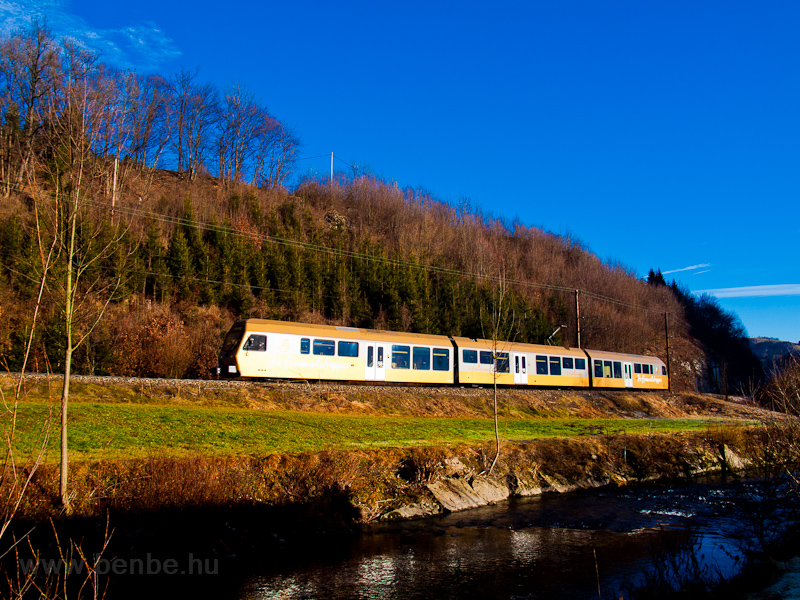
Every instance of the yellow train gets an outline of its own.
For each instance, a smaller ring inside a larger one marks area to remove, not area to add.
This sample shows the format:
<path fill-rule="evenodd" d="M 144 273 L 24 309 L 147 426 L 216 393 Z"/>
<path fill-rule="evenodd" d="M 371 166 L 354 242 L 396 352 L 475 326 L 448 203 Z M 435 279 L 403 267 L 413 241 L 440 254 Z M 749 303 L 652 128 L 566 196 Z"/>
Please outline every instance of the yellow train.
<path fill-rule="evenodd" d="M 656 357 L 500 341 L 485 340 L 256 319 L 236 321 L 226 336 L 219 358 L 220 376 L 322 381 L 384 382 L 400 384 L 453 385 L 488 385 L 492 384 L 552 387 L 642 389 L 654 390 L 669 389 L 666 365 Z"/>

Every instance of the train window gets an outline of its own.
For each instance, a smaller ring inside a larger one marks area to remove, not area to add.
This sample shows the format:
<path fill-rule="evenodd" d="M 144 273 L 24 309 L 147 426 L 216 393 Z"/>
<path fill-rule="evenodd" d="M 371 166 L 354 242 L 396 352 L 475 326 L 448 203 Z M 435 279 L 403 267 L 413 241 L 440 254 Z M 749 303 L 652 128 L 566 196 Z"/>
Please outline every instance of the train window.
<path fill-rule="evenodd" d="M 477 351 L 473 350 L 468 350 L 464 349 L 463 352 L 463 362 L 471 364 L 477 364 Z"/>
<path fill-rule="evenodd" d="M 243 347 L 243 351 L 266 351 L 266 347 L 267 339 L 265 335 L 258 335 L 254 334 L 249 336 Z"/>
<path fill-rule="evenodd" d="M 399 369 L 410 369 L 410 346 L 400 345 L 392 345 L 392 368 Z"/>
<path fill-rule="evenodd" d="M 519 360 L 519 356 L 515 356 L 515 373 L 520 373 L 520 367 Z"/>
<path fill-rule="evenodd" d="M 653 372 L 652 365 L 646 364 L 644 364 L 642 365 L 643 369 L 643 373 L 646 374 L 652 374 Z"/>
<path fill-rule="evenodd" d="M 496 365 L 495 372 L 502 373 L 510 373 L 510 365 L 509 354 L 501 352 L 502 353 L 497 353 Z"/>
<path fill-rule="evenodd" d="M 430 348 L 414 347 L 413 350 L 413 369 L 418 370 L 430 370 Z"/>
<path fill-rule="evenodd" d="M 599 378 L 605 377 L 604 376 L 603 365 L 603 361 L 599 360 L 595 360 L 594 365 L 594 377 Z"/>
<path fill-rule="evenodd" d="M 638 363 L 634 363 L 634 373 L 639 374 L 643 373 L 642 372 L 642 364 Z"/>
<path fill-rule="evenodd" d="M 617 361 L 616 360 L 613 364 L 614 374 L 614 378 L 621 379 L 623 378 L 622 373 L 622 366 L 621 362 Z"/>
<path fill-rule="evenodd" d="M 563 357 L 562 361 L 563 363 L 563 368 L 566 369 L 573 369 L 573 358 L 569 357 Z"/>
<path fill-rule="evenodd" d="M 374 350 L 373 346 L 368 346 L 367 349 L 367 366 L 368 368 L 372 368 L 374 364 Z"/>
<path fill-rule="evenodd" d="M 480 351 L 480 363 L 483 365 L 492 365 L 494 362 L 492 356 L 492 352 L 486 351 Z"/>
<path fill-rule="evenodd" d="M 604 361 L 603 365 L 604 369 L 604 377 L 608 378 L 612 378 L 613 376 L 613 366 L 612 361 Z"/>
<path fill-rule="evenodd" d="M 522 372 L 524 373 L 528 372 L 526 370 L 526 357 L 524 356 L 522 356 Z"/>
<path fill-rule="evenodd" d="M 301 338 L 300 345 L 300 350 L 301 354 L 309 354 L 310 352 L 310 339 L 308 338 Z"/>
<path fill-rule="evenodd" d="M 338 355 L 348 357 L 358 357 L 359 353 L 359 346 L 357 342 L 339 341 L 338 344 Z"/>
<path fill-rule="evenodd" d="M 233 327 L 228 333 L 224 341 L 222 349 L 222 353 L 228 353 L 232 351 L 238 345 L 242 338 L 243 330 L 243 326 L 239 325 Z"/>
<path fill-rule="evenodd" d="M 335 355 L 335 342 L 332 340 L 313 340 L 313 355 L 320 355 L 331 356 Z"/>
<path fill-rule="evenodd" d="M 538 375 L 547 375 L 548 373 L 547 357 L 538 355 L 536 357 L 536 371 Z"/>
<path fill-rule="evenodd" d="M 550 367 L 550 375 L 561 375 L 561 361 L 560 357 L 554 356 L 549 357 Z"/>
<path fill-rule="evenodd" d="M 581 358 L 576 358 L 575 361 L 575 369 L 578 370 L 585 370 L 586 368 L 586 364 L 585 359 Z"/>
<path fill-rule="evenodd" d="M 448 371 L 450 368 L 450 363 L 449 356 L 450 352 L 449 349 L 433 349 L 433 370 L 442 371 Z"/>

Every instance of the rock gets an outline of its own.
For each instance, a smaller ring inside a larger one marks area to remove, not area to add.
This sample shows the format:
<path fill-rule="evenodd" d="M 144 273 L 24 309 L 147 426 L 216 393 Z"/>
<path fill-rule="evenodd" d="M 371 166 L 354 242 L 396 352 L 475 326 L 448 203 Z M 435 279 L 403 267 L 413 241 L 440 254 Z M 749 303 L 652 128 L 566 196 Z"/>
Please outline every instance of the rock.
<path fill-rule="evenodd" d="M 471 485 L 466 480 L 457 478 L 439 480 L 427 486 L 438 502 L 447 510 L 453 512 L 482 506 L 509 499 L 509 487 L 502 481 L 490 477 L 480 476 L 474 479 Z"/>
<path fill-rule="evenodd" d="M 495 479 L 487 477 L 476 477 L 472 483 L 472 488 L 479 497 L 486 501 L 484 503 L 493 503 L 507 500 L 510 494 L 508 485 Z"/>
<path fill-rule="evenodd" d="M 726 445 L 723 448 L 723 458 L 729 468 L 737 471 L 742 470 L 749 466 L 749 461 L 744 460 Z"/>
<path fill-rule="evenodd" d="M 476 508 L 486 504 L 466 481 L 461 479 L 444 479 L 429 484 L 427 486 L 438 502 L 448 511 L 454 512 L 471 508 Z"/>
<path fill-rule="evenodd" d="M 437 515 L 442 513 L 442 506 L 435 502 L 426 500 L 420 502 L 402 506 L 385 514 L 380 517 L 381 520 L 393 520 L 423 518 Z"/>

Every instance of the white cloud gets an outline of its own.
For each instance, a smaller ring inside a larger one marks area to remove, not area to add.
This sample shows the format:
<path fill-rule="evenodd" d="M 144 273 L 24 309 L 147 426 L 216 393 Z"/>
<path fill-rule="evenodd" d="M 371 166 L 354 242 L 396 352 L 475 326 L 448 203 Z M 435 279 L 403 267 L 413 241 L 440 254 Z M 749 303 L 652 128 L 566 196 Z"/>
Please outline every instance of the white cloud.
<path fill-rule="evenodd" d="M 148 70 L 155 69 L 166 61 L 179 56 L 180 52 L 172 41 L 154 22 L 141 22 L 123 25 L 114 29 L 102 29 L 90 27 L 83 17 L 70 13 L 64 0 L 20 0 L 16 1 L 0 0 L 0 33 L 7 35 L 16 30 L 25 29 L 35 17 L 42 18 L 57 40 L 68 36 L 89 49 L 99 52 L 103 61 L 118 68 L 140 70 Z"/>
<path fill-rule="evenodd" d="M 780 284 L 776 285 L 772 285 L 752 286 L 701 290 L 694 292 L 697 294 L 708 294 L 720 298 L 751 297 L 784 296 L 789 296 L 800 295 L 800 284 Z"/>
<path fill-rule="evenodd" d="M 712 266 L 710 263 L 702 263 L 704 264 L 699 264 L 687 267 L 676 269 L 661 272 L 664 275 L 671 274 L 673 273 L 689 271 L 704 268 Z"/>

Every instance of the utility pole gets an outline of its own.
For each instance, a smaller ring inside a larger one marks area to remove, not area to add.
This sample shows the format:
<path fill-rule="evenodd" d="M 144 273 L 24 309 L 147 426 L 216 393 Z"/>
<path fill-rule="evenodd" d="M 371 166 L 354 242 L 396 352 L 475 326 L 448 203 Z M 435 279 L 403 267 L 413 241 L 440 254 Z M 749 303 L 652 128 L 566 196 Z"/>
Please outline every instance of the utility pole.
<path fill-rule="evenodd" d="M 664 312 L 665 324 L 666 346 L 666 360 L 668 383 L 668 392 L 672 393 L 671 392 L 672 373 L 670 361 L 669 329 L 668 318 L 669 312 Z"/>
<path fill-rule="evenodd" d="M 576 346 L 579 350 L 581 347 L 581 335 L 580 316 L 579 293 L 579 289 L 575 289 L 575 298 L 576 320 Z"/>
<path fill-rule="evenodd" d="M 334 158 L 334 154 L 335 153 L 331 152 L 330 169 L 330 182 L 331 196 L 331 200 L 333 197 L 333 180 Z"/>
<path fill-rule="evenodd" d="M 117 181 L 118 167 L 119 159 L 115 156 L 114 163 L 114 170 L 112 188 L 111 213 L 112 221 L 112 225 L 113 223 L 114 214 L 117 195 Z"/>

